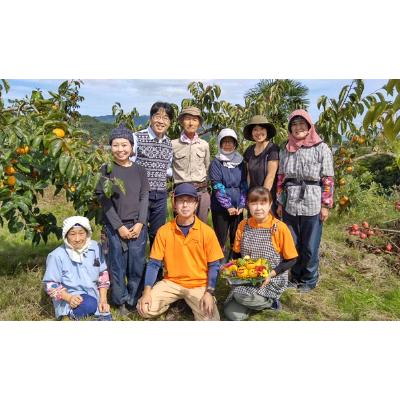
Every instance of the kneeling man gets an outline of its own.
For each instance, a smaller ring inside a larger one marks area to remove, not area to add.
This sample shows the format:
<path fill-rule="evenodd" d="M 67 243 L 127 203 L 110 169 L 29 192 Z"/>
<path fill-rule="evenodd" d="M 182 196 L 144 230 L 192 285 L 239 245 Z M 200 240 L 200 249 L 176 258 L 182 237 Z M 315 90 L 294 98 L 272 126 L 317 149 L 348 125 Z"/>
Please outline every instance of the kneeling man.
<path fill-rule="evenodd" d="M 147 318 L 155 317 L 167 311 L 171 303 L 183 298 L 192 310 L 195 320 L 216 320 L 220 319 L 214 296 L 215 288 L 221 260 L 224 256 L 214 231 L 195 215 L 198 204 L 198 194 L 196 188 L 192 185 L 185 182 L 176 187 L 174 194 L 174 205 L 177 216 L 175 220 L 168 222 L 159 229 L 152 247 L 145 277 L 145 286 L 142 297 L 138 301 L 137 308 L 142 317 Z M 155 284 L 158 271 L 162 266 L 164 262 L 165 273 L 164 279 Z"/>

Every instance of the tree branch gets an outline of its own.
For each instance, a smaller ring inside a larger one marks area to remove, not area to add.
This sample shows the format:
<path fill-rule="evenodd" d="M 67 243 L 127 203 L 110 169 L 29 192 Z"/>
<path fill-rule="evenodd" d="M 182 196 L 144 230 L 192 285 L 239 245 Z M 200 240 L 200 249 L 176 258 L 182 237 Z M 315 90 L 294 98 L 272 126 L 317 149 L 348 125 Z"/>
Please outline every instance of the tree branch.
<path fill-rule="evenodd" d="M 354 158 L 353 161 L 354 162 L 367 158 L 379 155 L 386 155 L 390 156 L 394 158 L 396 158 L 396 156 L 394 153 L 390 152 L 374 152 L 365 155 Z"/>

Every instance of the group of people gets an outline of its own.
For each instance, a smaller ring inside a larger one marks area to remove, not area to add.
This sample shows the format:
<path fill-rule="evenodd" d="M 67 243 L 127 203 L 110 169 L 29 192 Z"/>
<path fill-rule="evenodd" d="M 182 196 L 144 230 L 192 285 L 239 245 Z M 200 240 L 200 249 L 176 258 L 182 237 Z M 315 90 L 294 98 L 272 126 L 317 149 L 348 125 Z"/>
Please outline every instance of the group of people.
<path fill-rule="evenodd" d="M 288 141 L 281 150 L 272 140 L 276 133 L 275 126 L 263 116 L 254 116 L 244 128 L 244 139 L 255 142 L 241 155 L 238 151 L 238 136 L 231 128 L 222 129 L 217 137 L 218 151 L 211 162 L 208 142 L 200 138 L 198 132 L 204 120 L 197 107 L 184 107 L 177 118 L 182 130 L 179 139 L 169 140 L 167 132 L 174 118 L 174 110 L 169 103 L 157 102 L 151 107 L 149 126 L 140 132 L 132 132 L 123 124 L 112 130 L 109 142 L 113 159 L 112 165 L 104 165 L 96 192 L 103 209 L 105 238 L 101 245 L 91 240 L 91 227 L 86 217 L 76 216 L 65 219 L 63 229 L 64 243 L 48 255 L 43 281 L 45 289 L 52 298 L 57 318 L 79 319 L 91 315 L 99 319 L 111 319 L 107 293 L 110 288 L 110 301 L 123 314 L 137 312 L 145 319 L 161 315 L 182 300 L 191 308 L 195 320 L 220 320 L 215 295 L 218 275 L 223 259 L 243 257 L 266 258 L 273 268 L 260 286 L 234 286 L 222 306 L 227 320 L 245 320 L 251 312 L 266 309 L 278 310 L 282 307 L 279 298 L 289 286 L 306 293 L 316 287 L 319 274 L 319 248 L 323 225 L 333 204 L 333 163 L 331 151 L 318 135 L 308 113 L 304 110 L 296 110 L 288 118 Z M 172 200 L 175 218 L 166 223 L 168 194 L 167 181 L 171 175 L 174 185 Z M 104 180 L 122 179 L 125 188 L 124 192 L 115 184 L 110 199 L 103 193 Z M 147 237 L 150 245 L 149 258 L 146 262 Z M 207 224 L 210 209 L 213 229 Z"/>

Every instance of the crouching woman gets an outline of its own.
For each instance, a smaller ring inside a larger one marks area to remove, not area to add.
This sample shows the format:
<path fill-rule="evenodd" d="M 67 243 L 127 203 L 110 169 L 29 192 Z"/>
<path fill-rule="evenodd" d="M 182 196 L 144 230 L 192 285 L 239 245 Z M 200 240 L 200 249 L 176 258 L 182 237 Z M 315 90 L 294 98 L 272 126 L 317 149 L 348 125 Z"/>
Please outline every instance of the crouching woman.
<path fill-rule="evenodd" d="M 72 319 L 79 319 L 90 316 L 94 316 L 104 320 L 111 320 L 110 307 L 107 301 L 107 291 L 109 287 L 109 277 L 101 246 L 95 241 L 90 239 L 92 232 L 89 221 L 86 217 L 74 216 L 64 220 L 62 234 L 64 243 L 49 254 L 46 261 L 46 269 L 43 279 L 44 289 L 52 299 L 57 319 L 67 318 Z"/>
<path fill-rule="evenodd" d="M 234 258 L 249 256 L 253 259 L 264 258 L 271 264 L 272 269 L 269 275 L 259 287 L 240 285 L 233 288 L 226 299 L 224 307 L 224 313 L 227 319 L 237 321 L 247 319 L 251 310 L 259 311 L 265 309 L 277 310 L 281 308 L 279 299 L 286 288 L 288 283 L 288 270 L 295 264 L 298 254 L 291 234 L 286 224 L 278 220 L 270 213 L 272 198 L 270 191 L 263 187 L 253 187 L 248 193 L 248 206 L 251 217 L 241 222 L 238 227 L 233 248 Z"/>

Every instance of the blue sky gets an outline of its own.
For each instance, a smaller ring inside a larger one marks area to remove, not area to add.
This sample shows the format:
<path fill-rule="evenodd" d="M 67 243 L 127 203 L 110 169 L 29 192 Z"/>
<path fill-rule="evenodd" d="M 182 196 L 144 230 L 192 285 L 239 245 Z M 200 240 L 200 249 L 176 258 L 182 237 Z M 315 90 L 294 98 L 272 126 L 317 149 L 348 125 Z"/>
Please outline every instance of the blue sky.
<path fill-rule="evenodd" d="M 81 105 L 80 113 L 95 116 L 111 114 L 111 106 L 118 101 L 126 111 L 136 107 L 140 114 L 148 114 L 151 106 L 157 100 L 172 102 L 180 104 L 181 99 L 189 96 L 187 89 L 188 83 L 194 80 L 199 80 L 205 83 L 212 83 L 220 85 L 222 90 L 220 98 L 233 103 L 243 104 L 243 97 L 245 93 L 256 85 L 259 80 L 255 79 L 188 79 L 182 80 L 169 79 L 86 79 L 80 93 L 86 98 Z M 352 79 L 307 79 L 303 80 L 298 79 L 309 88 L 310 105 L 309 110 L 314 121 L 318 118 L 317 100 L 323 93 L 329 97 L 337 97 L 341 88 L 345 85 L 350 83 Z M 39 88 L 45 92 L 49 90 L 55 90 L 63 80 L 59 79 L 42 79 L 37 80 L 11 79 L 9 81 L 11 88 L 6 98 L 21 98 L 28 94 L 34 89 Z M 387 80 L 379 79 L 365 79 L 365 94 L 371 93 L 384 85 Z"/>

